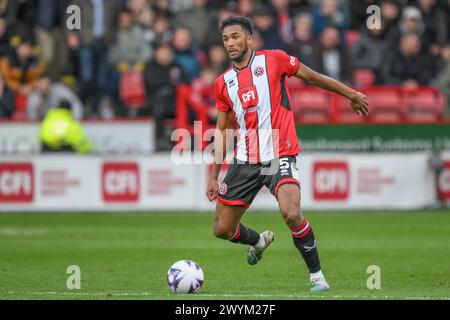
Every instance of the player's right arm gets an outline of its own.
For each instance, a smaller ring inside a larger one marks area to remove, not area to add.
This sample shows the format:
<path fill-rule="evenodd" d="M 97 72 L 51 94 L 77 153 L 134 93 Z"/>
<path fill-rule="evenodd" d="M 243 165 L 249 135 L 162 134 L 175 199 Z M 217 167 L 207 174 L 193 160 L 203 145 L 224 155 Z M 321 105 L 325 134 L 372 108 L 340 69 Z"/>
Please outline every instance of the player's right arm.
<path fill-rule="evenodd" d="M 232 110 L 226 111 L 218 111 L 216 128 L 214 138 L 214 161 L 212 165 L 212 171 L 209 183 L 206 191 L 208 199 L 212 201 L 216 199 L 219 186 L 218 183 L 218 178 L 221 166 L 226 156 L 226 151 L 228 147 L 227 129 L 231 128 L 232 124 Z"/>

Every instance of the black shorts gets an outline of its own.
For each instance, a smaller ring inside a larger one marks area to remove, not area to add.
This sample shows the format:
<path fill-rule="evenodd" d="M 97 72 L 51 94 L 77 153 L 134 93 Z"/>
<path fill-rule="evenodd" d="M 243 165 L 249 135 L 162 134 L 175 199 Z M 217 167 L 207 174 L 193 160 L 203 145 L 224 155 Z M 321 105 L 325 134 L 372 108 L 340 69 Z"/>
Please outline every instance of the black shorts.
<path fill-rule="evenodd" d="M 228 205 L 235 205 L 244 206 L 248 208 L 262 187 L 267 186 L 273 195 L 277 198 L 278 189 L 283 184 L 288 183 L 292 183 L 300 186 L 300 184 L 295 156 L 285 156 L 263 164 L 253 164 L 245 163 L 235 159 L 230 166 L 226 175 L 219 187 L 217 199 L 218 201 Z"/>

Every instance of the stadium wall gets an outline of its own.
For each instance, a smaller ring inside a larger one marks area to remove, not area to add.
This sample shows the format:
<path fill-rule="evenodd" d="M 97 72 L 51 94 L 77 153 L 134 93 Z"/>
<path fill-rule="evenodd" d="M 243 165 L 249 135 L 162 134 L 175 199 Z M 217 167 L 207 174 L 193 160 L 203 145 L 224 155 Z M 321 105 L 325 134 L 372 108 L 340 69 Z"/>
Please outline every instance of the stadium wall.
<path fill-rule="evenodd" d="M 26 157 L 22 156 L 9 156 L 0 158 L 0 211 L 96 211 L 209 210 L 214 209 L 214 203 L 210 203 L 204 195 L 210 167 L 204 164 L 184 164 L 174 165 L 170 154 L 159 154 L 152 156 L 69 156 L 59 155 Z M 440 194 L 450 199 L 450 153 L 445 154 L 445 168 L 438 178 L 430 165 L 429 154 L 424 152 L 410 153 L 304 153 L 298 159 L 299 174 L 302 186 L 302 207 L 308 210 L 417 209 L 435 206 L 438 192 L 435 185 L 440 184 Z M 251 210 L 276 210 L 276 201 L 267 188 L 263 188 L 253 203 Z M 227 169 L 225 165 L 220 176 L 225 174 Z"/>

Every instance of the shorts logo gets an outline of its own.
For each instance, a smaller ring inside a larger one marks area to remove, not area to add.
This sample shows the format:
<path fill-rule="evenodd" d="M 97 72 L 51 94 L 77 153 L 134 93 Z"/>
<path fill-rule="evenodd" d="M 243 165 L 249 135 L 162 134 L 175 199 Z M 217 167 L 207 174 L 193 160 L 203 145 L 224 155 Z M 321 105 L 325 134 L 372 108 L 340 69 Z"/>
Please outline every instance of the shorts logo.
<path fill-rule="evenodd" d="M 222 196 L 223 195 L 227 193 L 227 184 L 225 183 L 221 183 L 219 188 L 219 192 Z"/>
<path fill-rule="evenodd" d="M 347 200 L 349 196 L 350 184 L 350 171 L 347 162 L 339 161 L 319 161 L 313 164 L 313 195 L 315 200 L 326 201 Z"/>
<path fill-rule="evenodd" d="M 254 75 L 257 77 L 259 77 L 263 75 L 264 73 L 264 68 L 260 66 L 259 66 L 255 68 L 254 71 Z"/>

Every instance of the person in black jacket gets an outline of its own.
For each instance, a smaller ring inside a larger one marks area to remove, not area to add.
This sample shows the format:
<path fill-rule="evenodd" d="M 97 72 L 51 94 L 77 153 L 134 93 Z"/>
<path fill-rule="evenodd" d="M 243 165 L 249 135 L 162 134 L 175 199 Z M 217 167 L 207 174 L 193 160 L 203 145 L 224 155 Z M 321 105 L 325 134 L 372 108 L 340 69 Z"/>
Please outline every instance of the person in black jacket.
<path fill-rule="evenodd" d="M 384 84 L 393 85 L 403 85 L 407 87 L 415 87 L 419 85 L 429 85 L 434 75 L 435 71 L 433 62 L 429 55 L 421 50 L 421 40 L 418 35 L 414 33 L 410 33 L 402 36 L 400 40 L 399 48 L 393 54 L 384 66 L 383 71 Z"/>
<path fill-rule="evenodd" d="M 164 120 L 176 117 L 175 116 L 176 90 L 178 85 L 187 82 L 187 78 L 181 67 L 174 63 L 174 51 L 169 43 L 163 43 L 155 49 L 154 58 L 146 64 L 144 72 L 144 78 L 150 113 L 154 118 L 156 122 L 156 147 L 157 151 L 162 150 L 167 150 L 169 138 L 165 137 L 164 128 Z"/>

